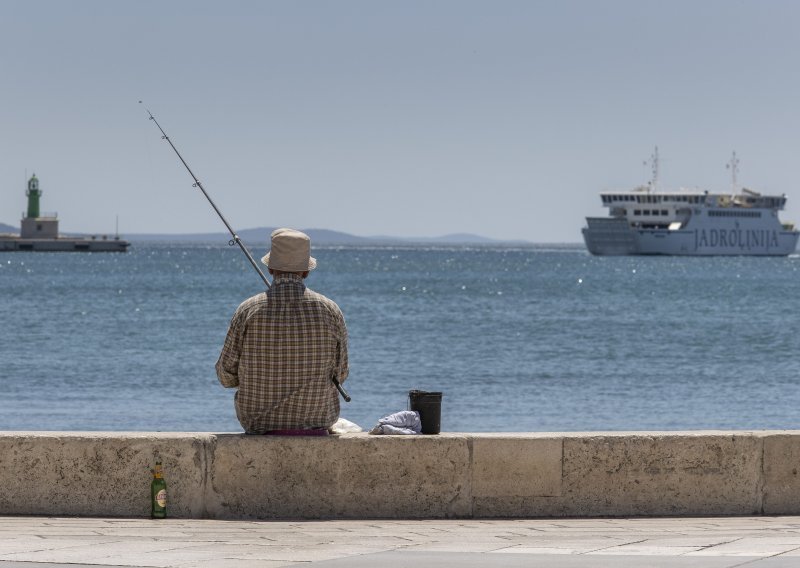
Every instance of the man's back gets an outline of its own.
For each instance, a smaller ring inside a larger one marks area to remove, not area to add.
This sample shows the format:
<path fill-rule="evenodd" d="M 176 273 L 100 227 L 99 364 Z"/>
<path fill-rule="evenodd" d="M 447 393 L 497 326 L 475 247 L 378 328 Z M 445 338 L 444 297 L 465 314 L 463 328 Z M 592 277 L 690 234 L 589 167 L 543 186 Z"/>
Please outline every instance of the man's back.
<path fill-rule="evenodd" d="M 216 367 L 220 382 L 227 387 L 239 387 L 236 397 L 236 414 L 246 432 L 261 433 L 269 430 L 327 428 L 337 420 L 339 415 L 338 393 L 330 379 L 335 376 L 342 383 L 348 375 L 347 334 L 343 315 L 333 301 L 305 287 L 302 276 L 285 272 L 276 276 L 269 291 L 250 298 L 240 305 L 233 317 L 224 346 Z"/>

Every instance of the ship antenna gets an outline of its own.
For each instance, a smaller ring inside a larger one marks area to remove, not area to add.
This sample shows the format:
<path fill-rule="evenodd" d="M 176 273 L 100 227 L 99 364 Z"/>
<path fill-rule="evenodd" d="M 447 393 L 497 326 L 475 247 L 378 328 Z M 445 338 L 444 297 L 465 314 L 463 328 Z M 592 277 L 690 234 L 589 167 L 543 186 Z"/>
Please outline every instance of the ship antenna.
<path fill-rule="evenodd" d="M 653 178 L 651 183 L 652 189 L 655 193 L 657 191 L 659 174 L 659 163 L 658 148 L 656 145 L 655 148 L 654 153 L 651 158 Z"/>
<path fill-rule="evenodd" d="M 229 242 L 229 246 L 238 245 L 269 290 L 270 284 L 263 272 L 255 262 L 252 256 L 215 204 L 200 182 L 181 155 L 166 133 L 149 110 L 147 110 L 149 117 L 156 125 L 162 134 L 162 138 L 167 141 L 193 179 L 194 181 L 193 187 L 197 187 L 204 195 L 224 224 L 230 233 L 232 238 Z M 335 375 L 330 379 L 338 391 L 346 402 L 351 402 L 351 397 L 343 388 Z"/>
<path fill-rule="evenodd" d="M 739 160 L 736 155 L 736 151 L 733 151 L 731 161 L 726 165 L 726 169 L 731 169 L 732 183 L 732 197 L 736 195 L 737 189 L 737 177 Z"/>

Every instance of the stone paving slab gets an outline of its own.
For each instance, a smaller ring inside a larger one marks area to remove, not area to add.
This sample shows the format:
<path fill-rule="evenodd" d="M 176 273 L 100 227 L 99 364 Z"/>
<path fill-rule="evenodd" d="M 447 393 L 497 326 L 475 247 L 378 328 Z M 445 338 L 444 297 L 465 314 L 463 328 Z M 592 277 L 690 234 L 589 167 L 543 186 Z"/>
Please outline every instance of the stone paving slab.
<path fill-rule="evenodd" d="M 378 566 L 392 566 L 396 568 L 452 568 L 456 566 L 460 568 L 526 568 L 542 566 L 549 568 L 730 568 L 745 567 L 743 560 L 720 557 L 708 558 L 699 563 L 696 558 L 653 556 L 606 556 L 601 558 L 577 555 L 549 554 L 523 554 L 517 555 L 505 554 L 501 555 L 489 554 L 478 555 L 462 553 L 407 553 L 390 552 L 366 557 L 333 560 L 314 564 L 314 568 L 374 568 Z M 762 560 L 753 557 L 745 568 L 797 568 L 797 559 L 770 559 Z M 766 564 L 767 560 L 775 562 Z"/>
<path fill-rule="evenodd" d="M 718 568 L 779 568 L 800 566 L 800 517 L 770 517 L 468 520 L 226 521 L 175 519 L 156 521 L 145 519 L 0 517 L 0 568 L 82 568 L 87 567 L 218 568 L 259 566 L 265 568 L 297 565 L 370 567 L 382 565 L 423 567 L 454 566 L 521 566 L 544 565 L 556 568 L 582 568 L 594 566 L 677 568 L 689 567 Z"/>

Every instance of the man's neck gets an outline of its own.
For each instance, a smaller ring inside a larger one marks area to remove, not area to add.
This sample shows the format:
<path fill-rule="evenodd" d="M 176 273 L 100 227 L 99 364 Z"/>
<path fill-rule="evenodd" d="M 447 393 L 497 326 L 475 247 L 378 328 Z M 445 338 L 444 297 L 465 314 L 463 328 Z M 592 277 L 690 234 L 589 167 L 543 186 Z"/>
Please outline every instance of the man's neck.
<path fill-rule="evenodd" d="M 270 269 L 269 272 L 272 276 L 276 278 L 285 275 L 293 275 L 303 279 L 307 278 L 308 272 L 288 272 Z"/>

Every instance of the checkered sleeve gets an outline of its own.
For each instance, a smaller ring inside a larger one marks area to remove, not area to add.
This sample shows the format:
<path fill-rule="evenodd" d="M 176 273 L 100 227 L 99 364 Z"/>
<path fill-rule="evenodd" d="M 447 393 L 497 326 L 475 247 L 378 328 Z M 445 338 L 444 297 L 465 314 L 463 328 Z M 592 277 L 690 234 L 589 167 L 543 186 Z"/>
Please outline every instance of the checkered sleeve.
<path fill-rule="evenodd" d="M 215 366 L 218 379 L 223 386 L 227 388 L 239 387 L 238 369 L 241 355 L 244 330 L 245 311 L 240 306 L 235 313 L 230 323 L 222 351 Z"/>
<path fill-rule="evenodd" d="M 337 363 L 336 378 L 340 383 L 344 383 L 348 376 L 349 372 L 348 349 L 348 336 L 345 321 L 341 311 L 338 311 L 337 317 L 339 330 L 337 342 Z"/>

